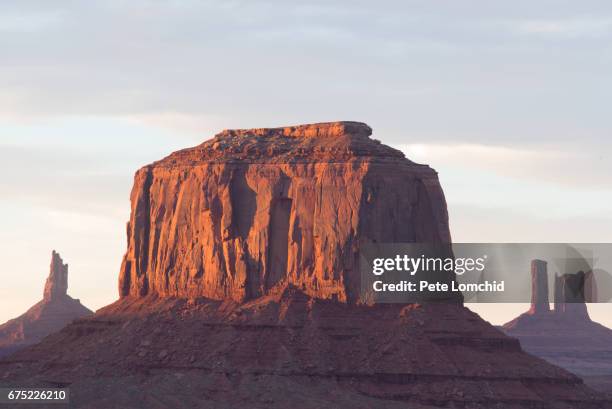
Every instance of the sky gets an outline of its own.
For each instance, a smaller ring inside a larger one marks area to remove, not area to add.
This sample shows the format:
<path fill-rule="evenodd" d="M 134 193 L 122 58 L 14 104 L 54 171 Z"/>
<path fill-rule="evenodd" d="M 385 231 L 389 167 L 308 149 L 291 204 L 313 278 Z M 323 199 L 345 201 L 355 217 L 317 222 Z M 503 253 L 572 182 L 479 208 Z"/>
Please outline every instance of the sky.
<path fill-rule="evenodd" d="M 606 1 L 356 1 L 100 1 L 0 1 L 0 283 L 0 323 L 18 315 L 41 298 L 52 249 L 58 250 L 69 265 L 69 293 L 94 310 L 117 299 L 117 277 L 126 242 L 125 226 L 129 216 L 129 194 L 135 170 L 180 148 L 198 144 L 225 128 L 263 127 L 338 120 L 357 120 L 370 124 L 378 140 L 403 150 L 409 158 L 437 169 L 448 202 L 452 237 L 455 242 L 612 242 L 612 163 L 612 119 L 608 102 L 612 91 L 612 5 Z M 522 305 L 480 305 L 471 307 L 494 324 L 504 323 L 526 308 Z M 589 306 L 593 318 L 612 327 L 612 305 Z"/>

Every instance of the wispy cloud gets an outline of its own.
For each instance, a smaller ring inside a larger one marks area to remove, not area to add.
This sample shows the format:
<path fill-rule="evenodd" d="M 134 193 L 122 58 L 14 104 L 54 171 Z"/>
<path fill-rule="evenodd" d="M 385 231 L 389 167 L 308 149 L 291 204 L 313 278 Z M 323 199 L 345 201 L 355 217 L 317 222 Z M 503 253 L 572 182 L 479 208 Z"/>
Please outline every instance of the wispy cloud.
<path fill-rule="evenodd" d="M 60 27 L 64 17 L 63 13 L 58 10 L 37 11 L 29 10 L 4 10 L 0 15 L 0 34 L 5 35 L 23 33 L 37 33 L 52 28 L 56 28 Z"/>
<path fill-rule="evenodd" d="M 495 174 L 520 180 L 536 181 L 574 188 L 612 190 L 612 181 L 609 177 L 612 172 L 612 164 L 601 155 L 601 148 L 605 151 L 612 149 L 609 145 L 592 145 L 584 144 L 580 147 L 560 144 L 528 144 L 523 147 L 458 143 L 449 143 L 445 144 L 410 144 L 397 146 L 412 160 L 436 166 L 451 167 L 475 171 L 480 171 L 484 174 Z"/>
<path fill-rule="evenodd" d="M 234 126 L 232 119 L 214 115 L 208 115 L 197 113 L 173 112 L 160 112 L 158 113 L 151 113 L 128 115 L 123 117 L 128 121 L 149 126 L 170 130 L 176 133 L 178 138 L 182 134 L 194 136 L 198 135 L 200 141 L 215 134 L 225 128 Z M 191 140 L 197 141 L 196 137 Z"/>
<path fill-rule="evenodd" d="M 516 24 L 517 31 L 522 34 L 535 34 L 545 36 L 553 36 L 571 38 L 577 38 L 584 37 L 588 38 L 601 37 L 612 34 L 612 19 L 608 17 L 581 17 L 583 18 L 555 19 L 550 20 L 546 19 L 529 20 L 520 22 Z"/>
<path fill-rule="evenodd" d="M 521 1 L 510 6 L 500 2 L 476 1 L 471 8 L 449 3 L 442 8 L 422 1 L 387 1 L 382 8 L 363 1 L 312 2 L 307 5 L 273 0 L 252 2 L 228 1 L 161 2 L 141 0 L 135 3 L 92 1 L 85 3 L 58 0 L 53 2 L 13 2 L 9 9 L 0 3 L 0 27 L 13 31 L 0 37 L 3 58 L 0 67 L 0 117 L 24 121 L 29 117 L 96 116 L 134 118 L 165 129 L 174 128 L 191 133 L 201 128 L 232 127 L 240 120 L 253 126 L 347 117 L 370 121 L 372 126 L 392 128 L 398 136 L 401 132 L 456 135 L 490 135 L 503 142 L 501 131 L 540 138 L 540 129 L 558 138 L 586 137 L 568 129 L 594 128 L 592 140 L 610 132 L 604 89 L 609 88 L 609 66 L 591 63 L 608 55 L 612 42 L 575 42 L 557 54 L 548 41 L 531 41 L 531 36 L 609 36 L 612 8 L 605 7 L 594 17 L 576 2 L 557 6 Z"/>

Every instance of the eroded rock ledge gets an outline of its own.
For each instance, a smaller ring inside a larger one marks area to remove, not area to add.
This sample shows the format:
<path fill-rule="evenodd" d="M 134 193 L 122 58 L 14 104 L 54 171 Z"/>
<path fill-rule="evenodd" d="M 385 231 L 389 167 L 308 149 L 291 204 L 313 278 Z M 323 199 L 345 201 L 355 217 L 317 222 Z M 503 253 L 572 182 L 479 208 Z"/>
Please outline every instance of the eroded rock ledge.
<path fill-rule="evenodd" d="M 306 408 L 399 408 L 612 409 L 611 399 L 591 391 L 575 376 L 521 351 L 518 341 L 501 333 L 464 307 L 450 304 L 358 306 L 311 298 L 289 285 L 284 291 L 245 303 L 164 297 L 126 297 L 102 309 L 93 317 L 80 320 L 35 346 L 14 355 L 10 361 L 0 362 L 0 387 L 4 376 L 23 385 L 69 385 L 74 394 L 73 406 L 96 409 L 124 407 Z"/>
<path fill-rule="evenodd" d="M 400 159 L 405 163 L 414 164 L 405 158 L 402 152 L 382 144 L 378 141 L 369 138 L 373 130 L 364 123 L 343 121 L 272 128 L 238 129 L 222 131 L 209 140 L 195 147 L 178 151 L 153 164 L 156 167 L 194 166 L 202 163 L 223 162 L 276 163 L 309 163 L 343 161 L 362 156 L 372 160 L 383 161 L 391 159 Z"/>

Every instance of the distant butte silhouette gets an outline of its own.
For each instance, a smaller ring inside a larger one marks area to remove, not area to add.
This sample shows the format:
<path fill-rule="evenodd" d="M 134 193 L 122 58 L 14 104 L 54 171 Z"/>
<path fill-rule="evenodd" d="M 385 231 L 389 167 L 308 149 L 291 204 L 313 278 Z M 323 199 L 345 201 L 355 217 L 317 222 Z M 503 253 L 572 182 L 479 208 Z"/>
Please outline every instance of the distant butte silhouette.
<path fill-rule="evenodd" d="M 334 122 L 286 127 L 224 131 L 199 146 L 177 152 L 137 171 L 131 195 L 131 214 L 127 229 L 127 248 L 119 276 L 119 300 L 25 350 L 15 353 L 9 362 L 0 363 L 0 383 L 69 384 L 76 408 L 313 408 L 480 408 L 601 409 L 612 408 L 611 400 L 585 386 L 580 378 L 522 351 L 517 340 L 507 336 L 464 307 L 460 299 L 420 305 L 368 305 L 360 299 L 359 248 L 368 243 L 403 242 L 451 243 L 446 202 L 435 170 L 410 161 L 402 153 L 371 138 L 371 127 L 359 122 Z"/>
<path fill-rule="evenodd" d="M 530 310 L 509 322 L 503 325 L 502 329 L 509 335 L 518 338 L 522 346 L 526 351 L 564 368 L 584 378 L 587 383 L 595 388 L 612 393 L 612 330 L 590 319 L 584 300 L 584 290 L 596 285 L 589 280 L 594 280 L 591 272 L 580 271 L 556 276 L 554 283 L 554 309 L 550 309 L 548 293 L 548 280 L 547 263 L 542 260 L 533 260 L 531 265 L 532 283 L 532 301 Z"/>
<path fill-rule="evenodd" d="M 26 313 L 1 325 L 0 326 L 0 356 L 8 354 L 29 345 L 35 344 L 51 333 L 58 331 L 75 319 L 84 317 L 94 314 L 91 310 L 82 305 L 78 299 L 74 299 L 67 295 L 68 283 L 68 265 L 64 264 L 59 254 L 52 250 L 50 273 L 46 281 L 42 300 L 29 309 Z"/>

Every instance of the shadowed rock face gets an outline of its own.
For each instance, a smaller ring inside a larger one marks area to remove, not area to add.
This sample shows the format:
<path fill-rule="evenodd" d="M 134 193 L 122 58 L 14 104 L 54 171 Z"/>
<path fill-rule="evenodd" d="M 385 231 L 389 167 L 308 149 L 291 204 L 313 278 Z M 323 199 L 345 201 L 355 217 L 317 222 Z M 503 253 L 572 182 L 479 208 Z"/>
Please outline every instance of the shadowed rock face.
<path fill-rule="evenodd" d="M 588 381 L 595 379 L 594 385 L 606 392 L 612 392 L 612 330 L 591 320 L 585 304 L 585 290 L 594 285 L 592 274 L 581 271 L 555 276 L 554 289 L 554 310 L 548 309 L 548 293 L 543 300 L 542 287 L 548 289 L 546 263 L 535 259 L 532 263 L 532 282 L 537 284 L 532 287 L 532 308 L 506 324 L 502 328 L 508 335 L 518 338 L 526 351 L 562 367 L 583 377 Z"/>
<path fill-rule="evenodd" d="M 593 280 L 592 273 L 586 274 L 582 271 L 571 274 L 566 274 L 555 277 L 555 294 L 554 313 L 561 315 L 568 319 L 579 321 L 590 321 L 585 302 L 585 291 L 588 277 Z"/>
<path fill-rule="evenodd" d="M 549 303 L 548 288 L 547 265 L 546 261 L 540 260 L 532 260 L 531 265 L 532 291 L 532 296 L 530 313 L 535 314 L 548 312 L 550 310 Z"/>
<path fill-rule="evenodd" d="M 53 250 L 50 268 L 50 273 L 46 281 L 44 292 L 44 299 L 49 300 L 61 298 L 67 295 L 68 281 L 68 265 L 63 263 L 63 261 L 58 253 Z"/>
<path fill-rule="evenodd" d="M 224 131 L 198 146 L 180 151 L 141 169 L 136 174 L 131 197 L 132 210 L 128 228 L 128 249 L 123 261 L 119 282 L 120 296 L 152 295 L 188 297 L 203 296 L 214 299 L 248 300 L 267 294 L 275 287 L 293 284 L 309 295 L 318 298 L 333 298 L 345 302 L 359 302 L 359 282 L 357 262 L 360 245 L 370 242 L 450 242 L 446 205 L 436 172 L 427 166 L 412 163 L 400 152 L 370 138 L 371 130 L 366 124 L 355 122 L 336 122 L 279 128 Z"/>
<path fill-rule="evenodd" d="M 62 328 L 73 320 L 93 314 L 93 312 L 81 304 L 79 300 L 74 299 L 67 295 L 68 264 L 64 264 L 59 254 L 53 250 L 51 260 L 50 273 L 46 281 L 42 300 L 29 309 L 26 313 L 1 325 L 0 326 L 0 356 L 6 355 L 26 346 L 36 343 L 46 336 Z"/>

